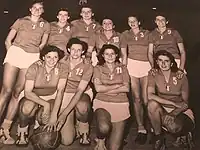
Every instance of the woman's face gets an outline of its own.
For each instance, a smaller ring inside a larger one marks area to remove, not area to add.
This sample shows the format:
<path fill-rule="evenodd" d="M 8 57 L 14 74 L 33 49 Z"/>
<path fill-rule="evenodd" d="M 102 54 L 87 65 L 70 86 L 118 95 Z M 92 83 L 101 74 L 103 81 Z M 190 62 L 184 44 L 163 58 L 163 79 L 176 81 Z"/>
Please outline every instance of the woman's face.
<path fill-rule="evenodd" d="M 162 71 L 167 71 L 171 69 L 172 64 L 169 58 L 169 57 L 162 55 L 160 55 L 157 60 L 157 63 L 159 67 Z"/>
<path fill-rule="evenodd" d="M 136 17 L 132 17 L 132 16 L 128 18 L 128 25 L 129 25 L 131 29 L 139 28 L 139 23 Z"/>
<path fill-rule="evenodd" d="M 57 52 L 51 52 L 47 53 L 44 57 L 44 60 L 46 65 L 51 68 L 55 67 L 58 61 L 59 61 L 59 57 Z"/>
<path fill-rule="evenodd" d="M 58 19 L 60 23 L 66 23 L 69 17 L 68 12 L 66 11 L 59 11 L 58 15 L 57 16 Z"/>
<path fill-rule="evenodd" d="M 44 11 L 43 6 L 43 4 L 41 3 L 34 3 L 36 4 L 32 4 L 34 5 L 29 9 L 31 13 L 31 15 L 36 17 L 40 17 Z"/>
<path fill-rule="evenodd" d="M 104 19 L 102 23 L 102 26 L 105 31 L 109 31 L 113 30 L 114 26 L 114 25 L 111 19 Z"/>
<path fill-rule="evenodd" d="M 114 63 L 116 59 L 117 55 L 113 49 L 106 49 L 103 54 L 104 59 L 106 63 Z"/>
<path fill-rule="evenodd" d="M 165 17 L 161 16 L 157 16 L 155 22 L 158 28 L 165 28 L 168 22 L 167 21 Z"/>
<path fill-rule="evenodd" d="M 91 8 L 82 8 L 81 13 L 80 12 L 81 17 L 85 20 L 89 20 L 92 19 L 93 13 Z"/>
<path fill-rule="evenodd" d="M 71 58 L 76 59 L 82 58 L 81 57 L 81 56 L 83 52 L 83 48 L 81 44 L 72 44 L 71 48 L 69 49 Z"/>

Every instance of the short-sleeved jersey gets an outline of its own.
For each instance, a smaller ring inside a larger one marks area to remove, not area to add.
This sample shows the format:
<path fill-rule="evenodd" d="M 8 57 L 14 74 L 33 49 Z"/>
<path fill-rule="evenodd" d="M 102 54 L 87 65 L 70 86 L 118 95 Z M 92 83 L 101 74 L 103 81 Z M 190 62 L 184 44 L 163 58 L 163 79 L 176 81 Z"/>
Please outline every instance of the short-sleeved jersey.
<path fill-rule="evenodd" d="M 180 54 L 177 43 L 183 43 L 183 40 L 179 33 L 176 30 L 167 28 L 162 34 L 156 29 L 151 32 L 149 36 L 149 43 L 155 44 L 154 45 L 154 53 L 155 53 L 160 50 L 166 50 L 172 54 L 175 58 L 180 59 Z"/>
<path fill-rule="evenodd" d="M 104 44 L 112 44 L 118 47 L 119 49 L 120 45 L 120 33 L 113 31 L 113 34 L 111 38 L 109 40 L 103 32 L 101 29 L 100 31 L 95 34 L 92 34 L 94 35 L 90 37 L 88 42 L 88 46 L 91 46 L 96 47 L 97 51 L 97 53 L 98 53 Z"/>
<path fill-rule="evenodd" d="M 137 34 L 134 34 L 134 33 L 131 29 L 129 30 L 124 31 L 121 35 L 120 42 L 121 40 L 120 47 L 123 48 L 128 48 L 128 58 L 141 61 L 148 61 L 148 56 L 147 58 L 148 52 L 148 46 L 149 40 L 148 42 L 149 36 L 149 31 L 141 29 Z"/>
<path fill-rule="evenodd" d="M 77 19 L 79 20 L 75 20 L 70 23 L 74 26 L 72 28 L 73 34 L 72 32 L 72 37 L 76 37 L 83 41 L 85 41 L 87 44 L 90 36 L 91 37 L 94 33 L 95 34 L 96 31 L 100 30 L 101 26 L 99 23 L 93 20 L 94 21 L 90 24 L 88 25 L 81 19 Z"/>
<path fill-rule="evenodd" d="M 177 73 L 171 72 L 169 81 L 170 82 L 166 83 L 164 75 L 163 75 L 160 70 L 159 72 L 157 72 L 155 76 L 149 74 L 148 77 L 148 87 L 152 87 L 156 89 L 156 92 L 158 96 L 168 100 L 176 101 L 177 102 L 182 101 L 181 94 L 182 91 L 188 91 L 188 81 L 186 75 L 184 75 L 182 79 L 177 79 L 176 74 Z"/>
<path fill-rule="evenodd" d="M 68 65 L 69 67 L 69 71 L 68 80 L 67 80 L 65 92 L 68 93 L 74 93 L 76 92 L 80 82 L 82 80 L 89 82 L 90 81 L 93 74 L 93 67 L 90 63 L 86 63 L 84 60 L 78 64 L 72 69 L 70 69 L 70 61 L 68 58 L 65 62 L 63 61 L 61 62 Z M 88 86 L 86 90 L 90 88 L 88 84 Z"/>
<path fill-rule="evenodd" d="M 108 68 L 106 64 L 102 65 L 103 66 L 97 65 L 94 69 L 93 80 L 98 79 L 103 83 L 105 83 L 107 81 L 113 81 L 108 85 L 124 83 L 129 83 L 130 79 L 127 68 L 123 65 L 121 63 L 117 63 L 112 73 L 109 68 Z M 112 94 L 101 93 L 97 93 L 95 98 L 99 100 L 113 102 L 119 102 L 123 100 L 124 101 L 128 101 L 127 94 L 125 93 L 119 93 L 114 95 Z"/>
<path fill-rule="evenodd" d="M 25 16 L 27 17 L 21 18 L 19 19 L 15 21 L 15 22 L 11 27 L 11 29 L 13 29 L 17 31 L 16 37 L 13 43 L 13 45 L 17 46 L 21 48 L 25 51 L 29 53 L 39 53 L 39 46 L 41 42 L 42 38 L 44 34 L 49 34 L 50 30 L 50 26 L 48 22 L 41 18 L 39 20 L 37 23 L 32 22 L 29 16 Z"/>
<path fill-rule="evenodd" d="M 38 96 L 50 95 L 54 93 L 57 89 L 57 87 L 59 79 L 67 79 L 69 71 L 69 69 L 67 65 L 60 63 L 57 64 L 55 68 L 50 71 L 50 73 L 47 73 L 45 66 L 43 61 L 39 60 L 32 64 L 28 69 L 26 75 L 26 80 L 34 80 L 34 87 L 33 91 L 35 91 L 37 95 L 37 91 L 41 94 L 42 92 L 38 90 L 40 90 L 44 91 L 43 94 L 45 95 L 40 95 Z"/>
<path fill-rule="evenodd" d="M 71 28 L 72 28 L 71 24 L 67 24 L 63 27 L 62 28 L 56 23 L 58 22 L 51 22 L 50 25 L 50 31 L 49 38 L 47 43 L 50 45 L 53 45 L 59 48 L 64 51 L 66 51 L 66 46 L 69 40 L 72 36 L 72 32 Z"/>

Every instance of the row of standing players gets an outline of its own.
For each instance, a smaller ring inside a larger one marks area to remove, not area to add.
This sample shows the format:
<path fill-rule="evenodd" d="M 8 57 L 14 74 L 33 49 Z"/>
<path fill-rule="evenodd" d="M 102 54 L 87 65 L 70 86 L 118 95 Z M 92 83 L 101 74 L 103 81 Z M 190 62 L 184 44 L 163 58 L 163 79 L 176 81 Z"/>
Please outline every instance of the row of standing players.
<path fill-rule="evenodd" d="M 140 23 L 135 16 L 128 17 L 128 24 L 131 29 L 120 34 L 114 31 L 114 24 L 110 18 L 105 18 L 102 22 L 102 27 L 92 18 L 94 15 L 90 6 L 83 6 L 80 14 L 82 18 L 68 23 L 69 13 L 67 9 L 59 9 L 57 17 L 59 21 L 50 23 L 40 17 L 44 11 L 42 2 L 34 2 L 29 9 L 31 15 L 17 20 L 12 26 L 6 40 L 7 54 L 4 61 L 4 77 L 0 100 L 0 115 L 2 120 L 4 111 L 7 111 L 5 118 L 1 126 L 1 133 L 6 139 L 4 143 L 14 143 L 9 131 L 13 120 L 19 108 L 20 118 L 21 122 L 18 128 L 18 135 L 22 135 L 27 136 L 28 123 L 26 118 L 36 114 L 35 113 L 39 105 L 44 107 L 42 116 L 48 130 L 52 130 L 56 122 L 59 127 L 65 124 L 63 128 L 62 144 L 68 145 L 72 143 L 75 133 L 73 124 L 72 126 L 74 110 L 77 118 L 76 128 L 80 137 L 80 143 L 85 144 L 91 143 L 88 137 L 89 128 L 88 119 L 88 113 L 90 110 L 92 95 L 91 89 L 87 88 L 93 71 L 92 66 L 87 63 L 91 60 L 94 67 L 98 63 L 99 65 L 94 68 L 94 73 L 92 81 L 97 92 L 93 105 L 95 112 L 98 125 L 97 142 L 96 150 L 107 149 L 104 145 L 105 137 L 112 127 L 109 143 L 109 149 L 116 150 L 120 148 L 126 119 L 130 116 L 128 100 L 125 93 L 129 91 L 129 82 L 128 78 L 130 74 L 130 83 L 134 100 L 134 107 L 136 119 L 138 127 L 138 135 L 135 141 L 143 145 L 146 141 L 147 131 L 144 126 L 144 109 L 149 103 L 154 108 L 156 104 L 150 103 L 147 98 L 148 72 L 151 68 L 150 74 L 157 78 L 162 77 L 155 68 L 158 63 L 153 59 L 154 54 L 164 49 L 172 55 L 178 65 L 175 76 L 163 73 L 162 85 L 156 81 L 152 85 L 164 88 L 160 97 L 152 98 L 158 104 L 168 105 L 179 108 L 185 108 L 179 112 L 186 111 L 187 98 L 182 98 L 186 103 L 180 103 L 180 97 L 182 97 L 182 86 L 176 86 L 174 79 L 175 77 L 182 82 L 187 80 L 184 71 L 186 57 L 182 39 L 177 31 L 166 27 L 168 22 L 164 16 L 158 15 L 155 20 L 157 28 L 151 32 L 140 28 Z M 155 115 L 149 114 L 150 119 L 155 133 L 158 140 L 162 141 L 158 118 L 150 118 Z M 64 69 L 62 64 L 56 62 L 61 58 L 54 45 L 64 51 L 65 55 L 62 61 L 69 67 Z M 27 144 L 29 139 L 20 136 L 15 144 Z M 45 102 L 50 99 L 55 99 L 52 113 L 49 116 L 50 107 L 50 103 Z M 66 78 L 64 74 L 68 75 L 65 92 L 63 89 Z M 82 41 L 73 39 L 71 43 L 67 41 L 74 36 Z M 121 63 L 118 62 L 119 54 L 118 49 L 120 48 L 121 57 Z M 18 101 L 24 92 L 25 100 Z M 163 59 L 159 60 L 166 66 L 167 61 Z M 57 119 L 58 112 L 64 114 Z M 39 59 L 39 54 L 41 60 L 36 63 L 33 63 Z M 105 43 L 108 47 L 101 48 Z M 61 106 L 61 96 L 64 99 Z M 166 120 L 172 120 L 169 115 Z M 7 110 L 5 110 L 7 103 L 9 103 Z M 172 64 L 172 59 L 167 55 Z M 65 117 L 67 116 L 67 120 L 64 124 Z M 68 137 L 63 135 L 68 132 Z M 44 48 L 46 44 L 54 46 L 48 46 Z M 159 142 L 161 148 L 163 143 Z M 163 95 L 169 96 L 166 99 Z M 86 45 L 81 41 L 87 42 Z M 83 55 L 85 58 L 79 57 Z M 171 88 L 174 86 L 179 88 Z M 173 100 L 178 98 L 179 96 L 179 100 Z M 170 97 L 175 94 L 175 97 Z M 57 75 L 60 75 L 58 79 Z"/>

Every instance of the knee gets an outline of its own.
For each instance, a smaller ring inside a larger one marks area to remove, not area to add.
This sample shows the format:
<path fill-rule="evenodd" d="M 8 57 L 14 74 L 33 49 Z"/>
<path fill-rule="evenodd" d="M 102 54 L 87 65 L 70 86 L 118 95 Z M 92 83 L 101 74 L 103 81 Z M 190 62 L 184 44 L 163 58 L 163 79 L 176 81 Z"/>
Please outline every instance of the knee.
<path fill-rule="evenodd" d="M 13 97 L 17 99 L 22 91 L 23 91 L 23 86 L 16 86 L 13 91 Z"/>
<path fill-rule="evenodd" d="M 149 100 L 151 101 L 148 101 L 147 108 L 148 112 L 151 113 L 155 113 L 158 108 L 160 108 L 160 104 L 157 102 L 153 100 Z"/>
<path fill-rule="evenodd" d="M 38 107 L 34 102 L 26 100 L 25 100 L 21 103 L 20 104 L 20 113 L 22 113 L 24 115 L 30 115 L 34 108 Z"/>
<path fill-rule="evenodd" d="M 110 131 L 110 125 L 109 124 L 105 122 L 102 122 L 98 124 L 98 129 L 100 133 L 105 135 L 109 133 Z"/>
<path fill-rule="evenodd" d="M 83 115 L 88 113 L 90 110 L 91 104 L 89 103 L 91 103 L 89 99 L 86 99 L 79 101 L 77 105 L 76 106 L 76 110 L 77 110 L 79 114 Z"/>
<path fill-rule="evenodd" d="M 120 150 L 120 144 L 114 144 L 116 145 L 111 145 L 109 146 L 109 150 Z"/>
<path fill-rule="evenodd" d="M 183 130 L 183 124 L 180 120 L 176 119 L 175 119 L 173 124 L 170 124 L 168 128 L 167 128 L 169 132 L 175 134 L 173 133 L 177 133 L 181 132 L 182 128 Z"/>
<path fill-rule="evenodd" d="M 2 93 L 1 94 L 6 96 L 11 95 L 13 89 L 8 87 L 2 86 Z"/>

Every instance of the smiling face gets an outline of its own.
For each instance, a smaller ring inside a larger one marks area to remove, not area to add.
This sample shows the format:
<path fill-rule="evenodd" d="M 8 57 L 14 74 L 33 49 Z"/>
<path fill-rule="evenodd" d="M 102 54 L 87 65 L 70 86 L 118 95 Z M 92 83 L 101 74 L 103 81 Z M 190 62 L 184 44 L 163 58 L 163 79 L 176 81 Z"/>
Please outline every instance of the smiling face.
<path fill-rule="evenodd" d="M 61 12 L 60 10 L 57 16 L 59 22 L 62 23 L 66 23 L 69 18 L 69 15 L 67 11 L 65 11 L 61 10 Z"/>
<path fill-rule="evenodd" d="M 81 10 L 81 14 L 80 12 L 81 17 L 85 20 L 91 20 L 93 15 L 92 9 L 90 8 L 84 7 L 86 8 L 82 8 Z"/>
<path fill-rule="evenodd" d="M 110 19 L 104 19 L 102 22 L 102 26 L 105 31 L 108 31 L 113 30 L 114 26 L 113 21 Z"/>
<path fill-rule="evenodd" d="M 43 58 L 46 66 L 50 68 L 51 68 L 55 67 L 57 63 L 59 60 L 58 52 L 50 52 L 46 54 Z"/>
<path fill-rule="evenodd" d="M 158 55 L 157 63 L 159 67 L 161 70 L 162 71 L 167 71 L 171 69 L 172 63 L 169 57 L 168 57 L 164 55 L 160 55 L 159 57 Z"/>
<path fill-rule="evenodd" d="M 80 59 L 83 52 L 83 48 L 81 44 L 72 44 L 71 48 L 69 49 L 70 55 L 71 58 L 74 59 Z"/>
<path fill-rule="evenodd" d="M 44 10 L 43 5 L 42 3 L 36 3 L 34 4 L 33 4 L 31 8 L 28 10 L 30 11 L 32 16 L 39 17 L 43 14 Z"/>
<path fill-rule="evenodd" d="M 168 22 L 167 21 L 165 17 L 163 16 L 157 16 L 155 22 L 158 28 L 165 28 Z"/>
<path fill-rule="evenodd" d="M 103 54 L 103 55 L 105 62 L 111 64 L 115 62 L 116 60 L 117 55 L 114 50 L 109 48 L 110 49 L 105 49 L 104 53 Z"/>
<path fill-rule="evenodd" d="M 128 24 L 132 30 L 133 29 L 139 28 L 139 24 L 140 24 L 136 17 L 131 16 L 129 17 L 128 18 Z"/>

